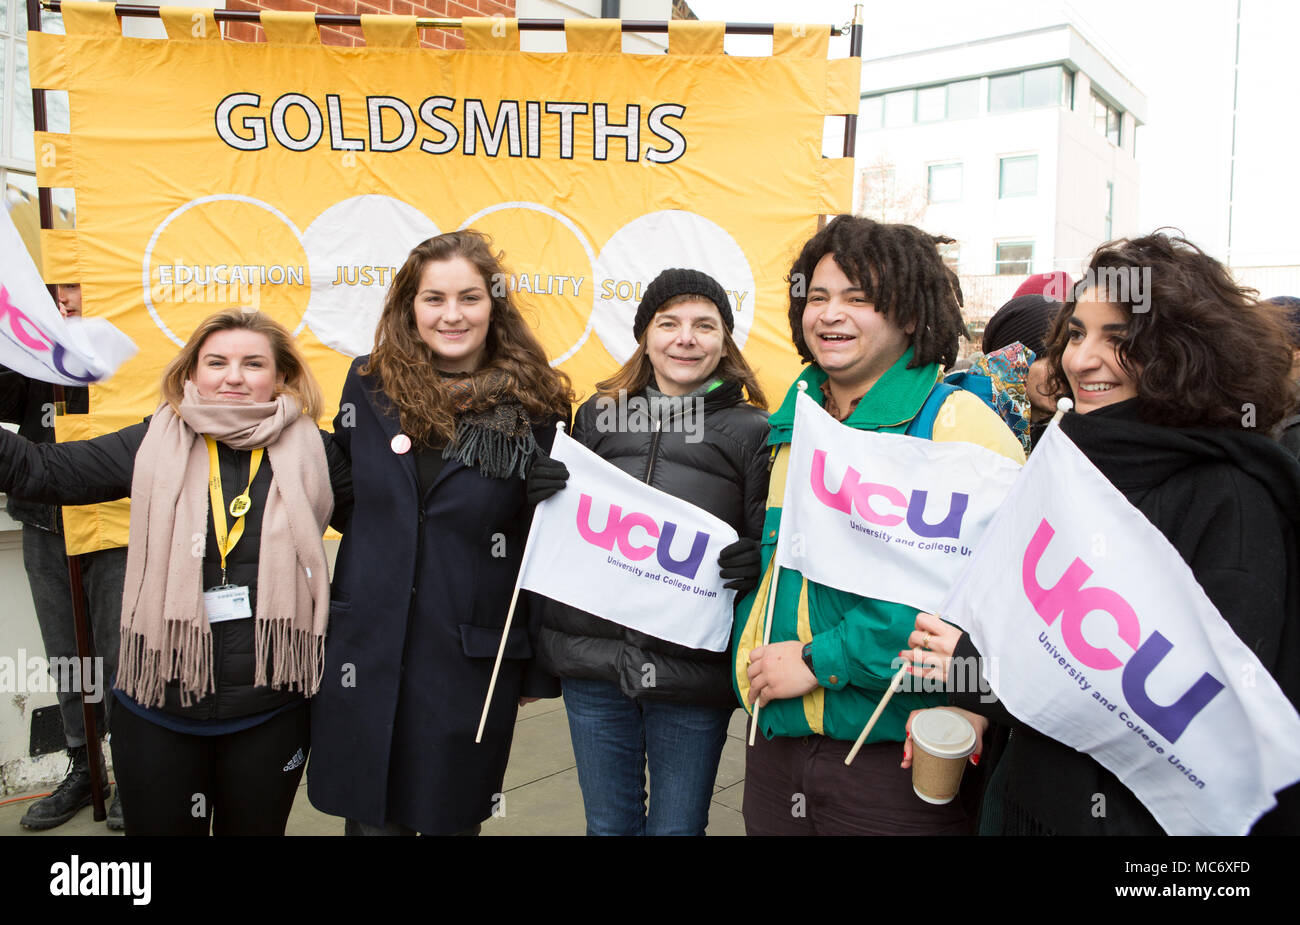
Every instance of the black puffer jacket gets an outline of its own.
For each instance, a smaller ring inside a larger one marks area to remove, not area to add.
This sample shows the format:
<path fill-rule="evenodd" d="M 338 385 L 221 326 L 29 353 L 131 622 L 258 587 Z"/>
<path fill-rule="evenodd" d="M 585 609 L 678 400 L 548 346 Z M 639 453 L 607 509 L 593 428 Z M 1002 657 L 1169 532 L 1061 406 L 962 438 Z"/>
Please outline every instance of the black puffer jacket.
<path fill-rule="evenodd" d="M 0 489 L 38 502 L 52 504 L 87 504 L 115 500 L 129 495 L 136 455 L 149 427 L 147 421 L 95 439 L 56 444 L 34 444 L 6 432 L 0 432 Z M 246 619 L 220 622 L 212 626 L 215 692 L 182 708 L 177 683 L 167 685 L 163 712 L 193 720 L 227 720 L 260 713 L 303 699 L 300 693 L 254 686 L 255 669 L 254 620 Z M 254 505 L 246 516 L 245 533 L 227 558 L 227 581 L 250 587 L 250 601 L 255 613 L 262 514 L 272 475 L 269 453 L 263 460 L 249 494 Z M 349 462 L 334 445 L 330 435 L 322 431 L 336 507 L 330 523 L 342 530 L 351 508 L 351 482 Z M 246 487 L 251 454 L 218 444 L 224 496 L 231 499 Z M 220 561 L 212 515 L 209 509 L 203 573 L 205 588 L 221 584 Z"/>
<path fill-rule="evenodd" d="M 598 455 L 638 479 L 713 514 L 733 527 L 743 537 L 760 538 L 768 485 L 767 414 L 744 401 L 741 385 L 729 382 L 704 395 L 702 427 L 686 433 L 681 416 L 665 418 L 659 430 L 628 420 L 626 430 L 616 430 L 614 412 L 600 410 L 596 396 L 584 403 L 575 416 L 573 437 Z M 731 707 L 737 706 L 731 683 L 729 654 L 689 648 L 649 636 L 555 601 L 545 600 L 538 656 L 541 666 L 557 676 L 616 682 L 627 696 L 706 706 Z"/>
<path fill-rule="evenodd" d="M 54 403 L 54 385 L 26 377 L 0 365 L 0 421 L 19 425 L 18 434 L 36 443 L 55 443 L 55 432 L 53 426 L 47 426 Z M 6 510 L 13 519 L 21 523 L 61 534 L 61 514 L 58 506 L 31 501 L 14 495 L 7 498 Z M 68 413 L 86 413 L 88 409 L 88 389 L 84 387 L 65 387 L 64 394 Z"/>

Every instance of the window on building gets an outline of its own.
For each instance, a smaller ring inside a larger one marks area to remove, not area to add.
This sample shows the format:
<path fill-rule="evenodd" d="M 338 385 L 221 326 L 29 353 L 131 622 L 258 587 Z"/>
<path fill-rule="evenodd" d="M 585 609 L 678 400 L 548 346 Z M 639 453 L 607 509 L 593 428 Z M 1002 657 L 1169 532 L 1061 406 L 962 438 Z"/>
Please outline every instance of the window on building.
<path fill-rule="evenodd" d="M 979 103 L 979 79 L 954 82 L 947 85 L 947 115 L 948 119 L 970 118 L 978 115 Z"/>
<path fill-rule="evenodd" d="M 1029 241 L 1000 242 L 996 246 L 995 271 L 996 275 L 1028 275 L 1033 261 L 1033 242 Z"/>
<path fill-rule="evenodd" d="M 933 86 L 862 97 L 859 109 L 859 129 L 866 131 L 882 128 L 896 128 L 918 123 L 930 123 L 947 120 L 970 118 L 979 115 L 979 79 L 971 79 Z"/>
<path fill-rule="evenodd" d="M 989 79 L 989 101 L 988 108 L 990 113 L 1010 111 L 1021 108 L 1021 76 L 1018 72 L 1014 74 L 994 76 Z"/>
<path fill-rule="evenodd" d="M 1009 198 L 1036 195 L 1037 163 L 1037 155 L 1006 157 L 1000 159 L 999 186 L 999 198 Z"/>
<path fill-rule="evenodd" d="M 878 96 L 863 97 L 860 103 L 858 126 L 860 130 L 875 130 L 881 128 L 883 121 L 884 103 L 883 96 Z"/>
<path fill-rule="evenodd" d="M 1063 96 L 1063 69 L 1060 65 L 995 76 L 989 79 L 989 112 L 1006 112 L 1024 109 L 1061 105 Z"/>
<path fill-rule="evenodd" d="M 1075 72 L 1063 68 L 1062 104 L 1066 109 L 1075 110 L 1074 92 L 1075 94 Z"/>
<path fill-rule="evenodd" d="M 1061 68 L 1054 67 L 1030 70 L 1023 72 L 1023 108 L 1033 108 L 1055 105 L 1059 105 L 1061 96 Z"/>
<path fill-rule="evenodd" d="M 884 123 L 886 128 L 900 127 L 912 124 L 914 120 L 914 103 L 915 90 L 905 90 L 884 94 Z"/>
<path fill-rule="evenodd" d="M 1094 93 L 1091 94 L 1093 107 L 1093 120 L 1095 129 L 1117 147 L 1121 146 L 1122 112 Z"/>
<path fill-rule="evenodd" d="M 937 245 L 938 252 L 946 266 L 955 273 L 959 273 L 960 255 L 960 241 L 946 244 L 941 243 Z"/>
<path fill-rule="evenodd" d="M 1105 209 L 1103 241 L 1108 241 L 1112 240 L 1114 192 L 1114 183 L 1109 180 L 1106 184 L 1106 198 Z"/>
<path fill-rule="evenodd" d="M 961 163 L 930 165 L 928 169 L 927 202 L 932 203 L 952 202 L 961 200 L 962 194 L 963 168 Z"/>
<path fill-rule="evenodd" d="M 32 98 L 28 74 L 25 5 L 8 0 L 0 0 L 0 167 L 34 171 L 33 120 Z M 52 93 L 46 92 L 48 131 L 68 132 L 68 109 L 66 92 Z M 64 31 L 60 14 L 41 12 L 42 29 L 59 33 Z"/>
<path fill-rule="evenodd" d="M 923 88 L 916 91 L 916 121 L 920 123 L 941 121 L 947 117 L 947 86 L 939 86 Z"/>

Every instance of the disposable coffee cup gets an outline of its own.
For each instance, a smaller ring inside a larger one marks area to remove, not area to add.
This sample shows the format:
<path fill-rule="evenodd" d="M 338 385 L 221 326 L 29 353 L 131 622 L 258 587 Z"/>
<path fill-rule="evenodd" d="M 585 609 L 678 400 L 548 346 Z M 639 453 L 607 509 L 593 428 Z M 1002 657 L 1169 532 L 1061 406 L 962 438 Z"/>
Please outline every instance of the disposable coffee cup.
<path fill-rule="evenodd" d="M 976 745 L 976 733 L 971 723 L 959 714 L 943 709 L 929 709 L 917 714 L 911 725 L 913 788 L 919 798 L 931 804 L 941 805 L 951 802 L 957 795 L 965 766 Z"/>

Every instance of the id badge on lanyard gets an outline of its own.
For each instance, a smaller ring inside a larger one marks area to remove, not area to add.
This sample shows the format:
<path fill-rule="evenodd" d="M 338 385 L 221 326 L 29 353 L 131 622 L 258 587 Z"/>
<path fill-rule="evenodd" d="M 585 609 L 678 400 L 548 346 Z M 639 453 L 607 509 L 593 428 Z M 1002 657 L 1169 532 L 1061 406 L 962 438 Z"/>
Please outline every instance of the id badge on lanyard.
<path fill-rule="evenodd" d="M 204 591 L 204 605 L 209 624 L 252 617 L 250 593 L 247 586 L 227 584 L 227 557 L 243 536 L 245 525 L 244 517 L 251 509 L 251 486 L 260 466 L 265 449 L 259 448 L 252 451 L 248 484 L 244 491 L 232 500 L 228 511 L 235 520 L 234 526 L 228 529 L 226 516 L 227 512 L 220 476 L 217 443 L 210 437 L 205 437 L 209 451 L 209 485 L 214 527 L 221 559 L 222 585 Z"/>

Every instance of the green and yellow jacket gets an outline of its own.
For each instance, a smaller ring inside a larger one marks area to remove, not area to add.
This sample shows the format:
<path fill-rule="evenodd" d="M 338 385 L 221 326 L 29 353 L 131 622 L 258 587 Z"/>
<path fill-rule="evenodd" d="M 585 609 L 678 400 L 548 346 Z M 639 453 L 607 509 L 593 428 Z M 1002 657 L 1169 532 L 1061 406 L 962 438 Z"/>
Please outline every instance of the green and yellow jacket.
<path fill-rule="evenodd" d="M 773 701 L 760 710 L 759 723 L 766 737 L 817 734 L 854 741 L 882 697 L 898 665 L 895 660 L 914 627 L 917 610 L 905 605 L 870 599 L 808 581 L 796 570 L 782 567 L 772 619 L 770 643 L 794 640 L 812 643 L 812 659 L 819 686 L 801 698 Z M 790 387 L 781 406 L 770 418 L 769 444 L 774 458 L 762 537 L 763 578 L 756 589 L 738 602 L 734 634 L 735 670 L 732 677 L 741 703 L 747 705 L 749 652 L 763 642 L 763 617 L 772 579 L 772 559 L 780 523 L 799 382 L 806 383 L 809 396 L 822 403 L 826 373 L 813 364 Z M 907 369 L 913 355 L 910 348 L 859 402 L 844 424 L 858 429 L 889 433 L 904 433 L 940 379 L 941 368 L 936 364 Z M 1025 461 L 1021 446 L 1007 425 L 974 394 L 958 390 L 944 400 L 935 418 L 931 440 L 973 442 L 1018 462 Z M 947 704 L 947 694 L 899 692 L 892 698 L 867 741 L 903 741 L 910 711 Z"/>

